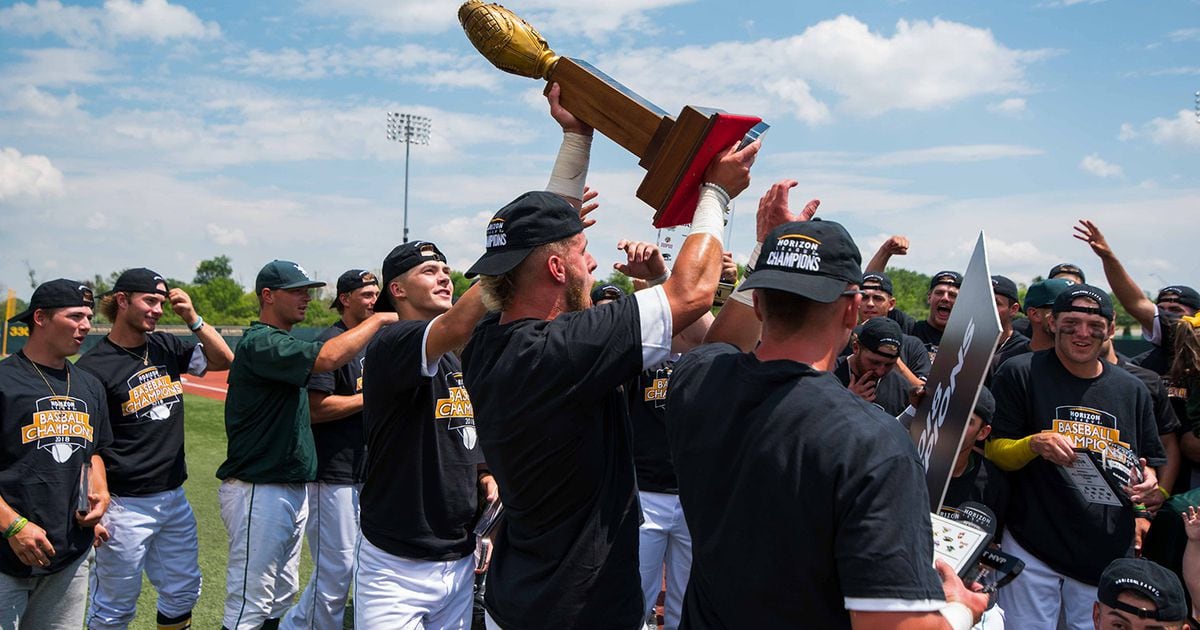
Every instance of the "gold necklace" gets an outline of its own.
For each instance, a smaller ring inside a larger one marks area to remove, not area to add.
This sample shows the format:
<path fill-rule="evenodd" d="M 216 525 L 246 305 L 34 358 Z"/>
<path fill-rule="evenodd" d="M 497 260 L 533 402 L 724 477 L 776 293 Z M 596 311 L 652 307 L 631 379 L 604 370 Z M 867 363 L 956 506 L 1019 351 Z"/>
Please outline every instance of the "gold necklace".
<path fill-rule="evenodd" d="M 143 354 L 140 356 L 132 352 L 126 348 L 120 345 L 108 338 L 108 341 L 114 346 L 123 351 L 127 354 L 137 359 L 141 359 L 144 366 L 149 366 L 148 355 L 149 346 L 148 341 L 145 345 Z"/>
<path fill-rule="evenodd" d="M 58 395 L 50 384 L 48 380 L 34 361 L 22 353 L 22 354 L 33 368 L 37 374 L 41 377 L 44 383 L 52 395 L 53 396 L 58 397 Z M 66 373 L 66 391 L 63 397 L 70 397 L 71 382 L 70 375 L 69 362 L 64 362 L 64 369 Z"/>

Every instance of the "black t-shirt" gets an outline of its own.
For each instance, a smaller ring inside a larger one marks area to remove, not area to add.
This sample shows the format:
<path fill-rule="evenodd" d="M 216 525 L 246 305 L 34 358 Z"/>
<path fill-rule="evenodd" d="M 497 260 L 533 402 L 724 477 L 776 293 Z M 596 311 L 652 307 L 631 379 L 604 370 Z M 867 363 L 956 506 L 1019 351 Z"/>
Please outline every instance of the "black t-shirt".
<path fill-rule="evenodd" d="M 945 598 L 934 568 L 925 475 L 910 437 L 895 419 L 849 392 L 833 375 L 793 361 L 762 361 L 727 344 L 710 344 L 686 353 L 675 366 L 668 398 L 667 428 L 679 482 L 680 498 L 693 540 L 693 561 L 680 628 L 850 628 L 847 599 L 892 600 L 893 607 Z"/>
<path fill-rule="evenodd" d="M 928 378 L 932 365 L 929 355 L 922 341 L 911 335 L 904 334 L 901 338 L 900 358 L 914 375 L 923 380 Z M 853 352 L 853 338 L 843 350 L 840 356 L 850 356 Z"/>
<path fill-rule="evenodd" d="M 643 370 L 638 300 L 623 299 L 582 311 L 564 314 L 551 321 L 526 319 L 500 325 L 498 315 L 488 315 L 476 329 L 463 357 L 467 388 L 480 412 L 479 435 L 488 464 L 497 481 L 507 511 L 496 541 L 486 597 L 487 608 L 498 624 L 511 628 L 636 628 L 644 621 L 638 557 L 640 507 L 637 499 L 627 404 L 618 388 Z"/>
<path fill-rule="evenodd" d="M 1006 360 L 1011 357 L 1030 352 L 1030 339 L 1014 329 L 1012 333 L 1009 337 L 996 351 L 993 356 L 991 364 L 985 375 L 984 385 L 990 387 L 995 370 Z"/>
<path fill-rule="evenodd" d="M 893 308 L 887 313 L 887 317 L 897 322 L 901 327 L 902 332 L 907 335 L 911 335 L 917 320 L 898 308 Z"/>
<path fill-rule="evenodd" d="M 1118 356 L 1117 365 L 1138 378 L 1150 392 L 1158 434 L 1163 435 L 1176 432 L 1181 428 L 1180 420 L 1173 407 L 1164 380 L 1152 371 L 1129 362 L 1126 358 Z"/>
<path fill-rule="evenodd" d="M 638 377 L 625 385 L 633 434 L 633 450 L 638 490 L 672 494 L 678 494 L 676 477 L 668 446 L 665 420 L 666 396 L 674 362 L 672 361 L 654 369 L 644 370 Z"/>
<path fill-rule="evenodd" d="M 944 332 L 934 327 L 926 320 L 922 320 L 914 325 L 910 334 L 918 338 L 924 345 L 931 361 L 935 360 Z"/>
<path fill-rule="evenodd" d="M 0 544 L 0 572 L 19 578 L 52 574 L 60 571 L 91 548 L 93 529 L 80 527 L 75 517 L 82 467 L 97 452 L 112 443 L 104 386 L 94 376 L 69 364 L 62 370 L 34 365 L 21 351 L 0 362 L 0 496 L 21 516 L 44 529 L 55 552 L 48 566 L 34 568 L 24 564 L 18 559 L 9 544 Z"/>
<path fill-rule="evenodd" d="M 991 462 L 973 450 L 969 457 L 967 468 L 960 476 L 951 478 L 943 501 L 943 506 L 958 507 L 968 501 L 980 502 L 990 508 L 996 518 L 997 532 L 1002 530 L 1008 499 L 1008 484 L 1005 474 Z"/>
<path fill-rule="evenodd" d="M 887 372 L 876 384 L 874 404 L 894 418 L 902 413 L 909 404 L 909 393 L 912 388 L 906 380 L 893 369 Z M 839 357 L 833 373 L 844 386 L 849 387 L 851 380 L 849 357 Z"/>
<path fill-rule="evenodd" d="M 334 484 L 362 484 L 366 475 L 366 450 L 361 411 L 340 419 L 313 424 L 312 429 L 317 459 L 317 481 Z M 362 392 L 363 364 L 365 353 L 365 347 L 350 361 L 336 370 L 314 374 L 309 378 L 307 390 L 338 396 L 350 396 Z M 325 342 L 347 331 L 345 323 L 339 320 L 316 337 L 319 342 Z"/>
<path fill-rule="evenodd" d="M 450 353 L 440 357 L 433 377 L 422 372 L 425 333 L 429 321 L 402 321 L 380 330 L 367 346 L 363 372 L 367 385 L 364 389 L 363 423 L 366 431 L 368 460 L 367 477 L 361 496 L 361 526 L 364 536 L 374 545 L 394 555 L 425 560 L 455 560 L 473 552 L 475 543 L 472 532 L 478 504 L 478 465 L 484 461 L 477 439 L 472 402 L 464 387 L 458 359 Z"/>
<path fill-rule="evenodd" d="M 997 402 L 992 437 L 1018 439 L 1046 430 L 1054 430 L 1071 438 L 1076 447 L 1105 455 L 1104 472 L 1120 485 L 1128 484 L 1131 469 L 1141 456 L 1153 467 L 1165 464 L 1165 454 L 1157 433 L 1149 391 L 1131 374 L 1104 361 L 1101 375 L 1090 380 L 1072 376 L 1061 363 L 1052 348 L 1012 358 L 999 368 L 991 388 Z M 1128 553 L 1133 539 L 1134 517 L 1131 505 L 1109 506 L 1089 502 L 1074 485 L 1062 467 L 1038 457 L 1010 475 L 1012 490 L 1006 525 L 1021 545 L 1057 571 L 1094 586 L 1107 563 Z"/>
<path fill-rule="evenodd" d="M 168 333 L 146 334 L 147 344 L 125 351 L 106 336 L 75 364 L 100 379 L 107 393 L 107 405 L 113 438 L 112 444 L 100 452 L 105 462 L 110 493 L 117 496 L 144 496 L 179 488 L 187 478 L 184 444 L 184 410 L 181 374 L 186 373 L 197 343 L 183 341 Z"/>

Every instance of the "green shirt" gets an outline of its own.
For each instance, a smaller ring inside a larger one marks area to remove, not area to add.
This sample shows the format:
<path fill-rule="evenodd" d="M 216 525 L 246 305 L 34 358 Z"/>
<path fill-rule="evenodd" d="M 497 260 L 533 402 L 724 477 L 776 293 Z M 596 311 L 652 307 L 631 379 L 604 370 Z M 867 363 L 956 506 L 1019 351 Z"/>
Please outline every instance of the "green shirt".
<path fill-rule="evenodd" d="M 250 483 L 299 483 L 315 480 L 317 463 L 310 421 L 310 410 L 305 386 L 323 342 L 302 341 L 282 330 L 257 321 L 252 323 L 237 346 L 229 375 L 225 412 L 227 440 L 227 459 L 217 470 L 216 476 L 221 479 L 233 478 Z"/>

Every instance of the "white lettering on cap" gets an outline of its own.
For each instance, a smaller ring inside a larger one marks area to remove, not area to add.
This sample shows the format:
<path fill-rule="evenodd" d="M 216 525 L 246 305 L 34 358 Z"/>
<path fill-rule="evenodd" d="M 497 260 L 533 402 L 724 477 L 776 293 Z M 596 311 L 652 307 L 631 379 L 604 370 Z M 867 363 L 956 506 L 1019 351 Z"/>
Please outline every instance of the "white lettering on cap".
<path fill-rule="evenodd" d="M 307 279 L 311 279 L 311 278 L 305 269 L 304 269 L 299 265 L 293 262 L 293 267 Z"/>
<path fill-rule="evenodd" d="M 489 222 L 486 233 L 486 248 L 490 249 L 496 247 L 501 247 L 507 245 L 507 239 L 504 230 L 504 219 L 496 218 Z"/>
<path fill-rule="evenodd" d="M 768 253 L 766 264 L 770 266 L 788 268 L 802 271 L 819 272 L 821 261 L 819 249 L 821 242 L 806 235 L 794 234 L 782 235 L 776 242 L 773 250 Z"/>

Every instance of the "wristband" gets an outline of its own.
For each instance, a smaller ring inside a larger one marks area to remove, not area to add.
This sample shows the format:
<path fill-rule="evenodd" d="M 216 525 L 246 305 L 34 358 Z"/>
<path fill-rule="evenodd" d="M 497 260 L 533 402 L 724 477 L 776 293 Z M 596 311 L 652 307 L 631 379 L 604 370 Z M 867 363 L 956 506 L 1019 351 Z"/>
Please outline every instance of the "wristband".
<path fill-rule="evenodd" d="M 28 523 L 28 519 L 24 517 L 21 517 L 13 521 L 13 522 L 3 534 L 5 539 L 10 539 L 19 533 Z"/>
<path fill-rule="evenodd" d="M 960 602 L 951 602 L 938 611 L 947 621 L 954 630 L 970 630 L 974 624 L 974 616 L 969 607 Z"/>
<path fill-rule="evenodd" d="M 1158 490 L 1162 493 L 1164 499 L 1168 499 L 1170 498 L 1170 494 L 1166 489 L 1161 486 L 1156 486 Z"/>
<path fill-rule="evenodd" d="M 716 192 L 723 207 L 728 207 L 732 200 L 731 196 L 726 189 L 717 183 L 711 182 L 706 182 L 702 184 L 702 188 L 708 188 Z"/>
<path fill-rule="evenodd" d="M 564 132 L 562 142 L 546 190 L 550 192 L 574 199 L 582 200 L 584 193 L 584 186 L 589 165 L 592 137 L 570 132 Z"/>
<path fill-rule="evenodd" d="M 653 287 L 658 286 L 664 283 L 670 277 L 671 273 L 669 268 L 664 271 L 663 275 L 647 280 L 647 287 Z"/>
<path fill-rule="evenodd" d="M 725 192 L 717 186 L 707 184 L 700 187 L 700 199 L 693 216 L 691 234 L 708 234 L 717 239 L 718 243 L 721 243 L 724 230 L 724 209 L 727 204 L 722 201 Z"/>
<path fill-rule="evenodd" d="M 203 327 L 205 323 L 201 315 L 197 315 L 196 321 L 188 325 L 188 328 L 193 332 L 197 331 Z"/>

